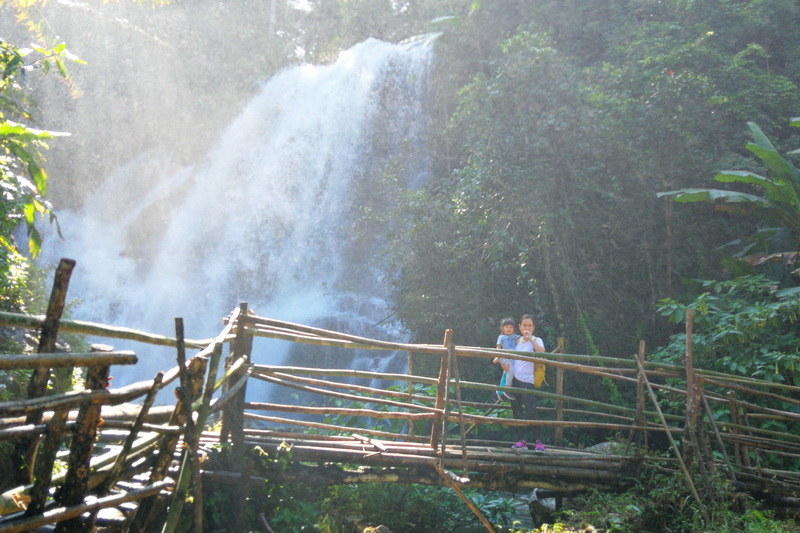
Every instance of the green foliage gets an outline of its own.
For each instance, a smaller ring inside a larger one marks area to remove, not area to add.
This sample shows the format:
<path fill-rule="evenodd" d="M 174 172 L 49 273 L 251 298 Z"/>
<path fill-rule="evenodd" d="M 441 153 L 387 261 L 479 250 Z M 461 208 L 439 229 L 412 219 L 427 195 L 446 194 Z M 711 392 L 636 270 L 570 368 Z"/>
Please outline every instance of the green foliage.
<path fill-rule="evenodd" d="M 712 480 L 710 492 L 704 496 L 702 511 L 690 493 L 681 474 L 670 474 L 656 474 L 640 481 L 631 489 L 619 494 L 601 493 L 592 491 L 567 501 L 564 510 L 565 522 L 572 524 L 585 522 L 610 533 L 635 531 L 659 533 L 689 533 L 697 531 L 722 533 L 732 531 L 755 532 L 789 532 L 800 531 L 800 527 L 791 522 L 775 520 L 767 511 L 760 509 L 758 503 L 740 493 L 735 493 L 732 484 L 721 476 Z M 706 523 L 703 517 L 703 510 L 709 517 L 711 523 Z"/>
<path fill-rule="evenodd" d="M 771 175 L 766 177 L 751 171 L 722 171 L 715 176 L 715 180 L 725 183 L 737 183 L 751 186 L 762 191 L 762 196 L 740 191 L 696 188 L 659 193 L 659 197 L 670 197 L 679 202 L 709 202 L 718 206 L 723 205 L 743 214 L 757 213 L 769 226 L 760 228 L 750 239 L 750 243 L 740 255 L 753 252 L 753 248 L 762 253 L 747 258 L 750 264 L 764 260 L 766 252 L 793 252 L 791 259 L 792 264 L 800 243 L 800 170 L 790 161 L 781 155 L 757 125 L 752 122 L 748 124 L 755 141 L 747 144 L 747 149 L 758 157 Z M 782 229 L 786 230 L 784 248 L 775 250 L 769 245 L 775 241 L 775 235 Z M 800 119 L 793 119 L 791 123 L 795 126 L 800 126 Z M 785 254 L 780 256 L 772 255 L 772 259 L 790 257 Z"/>
<path fill-rule="evenodd" d="M 76 60 L 62 43 L 51 49 L 38 48 L 21 50 L 5 42 L 0 42 L 0 157 L 0 256 L 0 310 L 20 310 L 31 297 L 28 285 L 30 267 L 28 261 L 21 253 L 13 237 L 13 233 L 20 224 L 27 229 L 28 238 L 27 249 L 34 258 L 38 254 L 41 246 L 41 236 L 36 225 L 40 217 L 48 216 L 51 222 L 55 222 L 55 216 L 49 203 L 45 198 L 48 177 L 43 165 L 42 151 L 47 148 L 45 141 L 64 134 L 54 133 L 36 129 L 25 124 L 33 119 L 30 110 L 31 105 L 25 85 L 27 73 L 39 69 L 45 73 L 54 65 L 61 74 L 65 75 L 63 64 L 64 60 Z M 10 346 L 3 346 L 8 350 L 19 351 Z"/>
<path fill-rule="evenodd" d="M 63 72 L 63 59 L 72 57 L 63 44 L 49 50 L 38 48 L 31 50 L 20 50 L 4 42 L 0 42 L 0 68 L 4 72 L 0 84 L 0 182 L 3 192 L 0 216 L 0 243 L 5 261 L 17 251 L 10 234 L 18 224 L 24 223 L 28 232 L 28 248 L 33 256 L 38 254 L 41 244 L 41 237 L 36 227 L 37 216 L 49 215 L 51 222 L 56 221 L 50 205 L 44 198 L 47 188 L 47 176 L 43 164 L 42 150 L 48 148 L 44 141 L 64 134 L 35 129 L 20 122 L 31 118 L 28 99 L 23 88 L 26 70 L 40 67 L 46 73 L 52 63 L 58 65 L 59 72 Z"/>
<path fill-rule="evenodd" d="M 693 357 L 696 365 L 701 368 L 777 382 L 797 385 L 800 381 L 800 340 L 796 334 L 800 310 L 800 290 L 778 290 L 771 281 L 762 276 L 753 276 L 724 281 L 695 281 L 700 294 L 686 305 L 670 298 L 660 301 L 659 312 L 675 324 L 685 321 L 686 309 L 694 310 L 693 345 Z M 685 332 L 672 335 L 670 343 L 653 354 L 654 359 L 679 365 L 685 346 Z"/>
<path fill-rule="evenodd" d="M 322 506 L 323 518 L 318 528 L 325 533 L 346 533 L 352 531 L 355 524 L 360 527 L 384 525 L 393 531 L 438 532 L 460 531 L 469 526 L 478 526 L 478 519 L 451 489 L 412 484 L 381 483 L 377 484 L 345 485 L 332 487 Z M 468 489 L 465 493 L 491 523 L 509 525 L 514 511 L 509 499 Z"/>
<path fill-rule="evenodd" d="M 499 317 L 533 311 L 549 347 L 557 336 L 566 337 L 568 351 L 588 352 L 590 339 L 601 353 L 631 353 L 642 338 L 655 345 L 664 340 L 654 301 L 677 292 L 673 280 L 685 276 L 718 277 L 720 246 L 749 231 L 753 221 L 726 215 L 714 217 L 699 209 L 677 209 L 656 199 L 656 192 L 689 186 L 698 174 L 744 162 L 738 125 L 755 120 L 784 143 L 790 134 L 781 119 L 793 112 L 800 95 L 796 82 L 798 41 L 797 6 L 781 0 L 689 2 L 637 1 L 560 2 L 543 0 L 516 10 L 518 26 L 499 39 L 492 26 L 471 28 L 474 38 L 491 44 L 481 49 L 482 62 L 450 61 L 456 55 L 452 46 L 465 32 L 446 34 L 437 42 L 442 60 L 436 78 L 444 92 L 471 73 L 458 92 L 458 105 L 435 141 L 437 177 L 430 187 L 407 196 L 401 209 L 411 226 L 394 237 L 396 316 L 423 341 L 436 342 L 445 328 L 453 328 L 459 343 L 482 345 L 490 343 Z M 473 50 L 465 41 L 462 54 Z"/>
<path fill-rule="evenodd" d="M 771 382 L 797 386 L 800 382 L 800 340 L 796 334 L 800 315 L 800 292 L 797 288 L 779 290 L 774 283 L 763 276 L 753 276 L 724 281 L 695 281 L 699 295 L 687 304 L 671 299 L 661 300 L 659 311 L 672 322 L 678 324 L 685 322 L 687 309 L 693 309 L 692 353 L 695 365 L 699 368 L 760 379 Z M 648 359 L 677 365 L 681 364 L 686 342 L 685 332 L 671 336 L 669 344 L 655 351 Z M 755 419 L 750 422 L 763 429 L 796 435 L 800 428 L 796 422 L 776 419 Z M 796 406 L 770 398 L 740 394 L 739 398 L 762 406 L 792 412 Z M 776 455 L 761 456 L 763 461 L 777 468 L 797 469 L 797 460 Z M 731 420 L 728 407 L 715 410 L 714 417 L 720 424 Z M 675 413 L 682 413 L 685 407 L 675 405 Z M 719 390 L 720 395 L 728 390 Z"/>

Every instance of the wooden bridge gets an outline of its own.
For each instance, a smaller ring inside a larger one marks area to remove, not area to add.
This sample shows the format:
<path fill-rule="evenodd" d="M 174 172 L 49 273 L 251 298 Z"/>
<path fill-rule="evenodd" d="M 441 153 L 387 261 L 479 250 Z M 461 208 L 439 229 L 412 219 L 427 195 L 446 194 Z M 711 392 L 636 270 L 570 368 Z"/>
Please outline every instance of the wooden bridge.
<path fill-rule="evenodd" d="M 249 486 L 291 479 L 321 485 L 375 482 L 419 483 L 451 487 L 474 510 L 488 530 L 494 530 L 460 491 L 464 486 L 513 492 L 539 489 L 551 495 L 565 496 L 590 489 L 621 490 L 638 476 L 665 471 L 682 471 L 688 489 L 701 505 L 715 471 L 746 491 L 788 512 L 797 513 L 800 475 L 793 466 L 800 458 L 799 432 L 773 430 L 767 422 L 798 428 L 798 388 L 693 368 L 691 353 L 691 320 L 687 325 L 686 363 L 680 367 L 647 362 L 643 343 L 635 357 L 617 358 L 567 354 L 562 349 L 534 356 L 506 351 L 505 355 L 547 364 L 549 386 L 538 390 L 540 420 L 512 420 L 505 405 L 495 400 L 496 384 L 461 380 L 458 365 L 471 358 L 493 359 L 498 350 L 456 345 L 449 330 L 442 345 L 393 343 L 259 317 L 244 304 L 230 313 L 217 337 L 205 340 L 184 339 L 182 319 L 175 319 L 175 338 L 61 318 L 72 263 L 61 260 L 46 317 L 0 313 L 0 327 L 40 330 L 39 353 L 0 356 L 0 373 L 32 368 L 27 399 L 0 403 L 0 437 L 18 458 L 13 471 L 3 473 L 5 491 L 0 499 L 0 533 L 32 530 L 53 523 L 56 531 L 88 531 L 100 525 L 110 531 L 174 531 L 183 514 L 187 493 L 194 499 L 191 514 L 195 530 L 202 531 L 203 482 L 227 483 L 240 495 L 231 524 L 242 524 Z M 270 358 L 253 350 L 254 338 L 262 337 L 327 348 L 407 352 L 409 373 L 386 374 L 348 369 L 291 367 L 256 363 Z M 145 343 L 170 352 L 177 363 L 147 381 L 110 389 L 109 368 L 137 363 L 137 355 L 96 344 L 90 353 L 55 354 L 55 338 L 60 331 Z M 293 393 L 270 397 L 302 396 L 303 403 L 247 402 L 247 386 L 254 380 L 268 382 L 274 391 L 284 388 Z M 512 449 L 509 428 L 531 425 L 547 437 L 545 451 Z M 83 369 L 81 389 L 47 394 L 53 368 Z M 591 399 L 590 392 L 601 383 L 617 388 L 630 405 L 610 404 Z M 605 437 L 600 445 L 576 450 L 564 443 L 589 434 Z M 158 392 L 177 382 L 175 405 L 154 407 Z M 415 375 L 414 360 L 433 357 L 438 376 Z M 669 452 L 666 456 L 647 453 L 655 446 Z M 385 382 L 385 387 L 357 383 L 365 380 Z M 54 472 L 56 460 L 67 463 L 64 471 Z"/>

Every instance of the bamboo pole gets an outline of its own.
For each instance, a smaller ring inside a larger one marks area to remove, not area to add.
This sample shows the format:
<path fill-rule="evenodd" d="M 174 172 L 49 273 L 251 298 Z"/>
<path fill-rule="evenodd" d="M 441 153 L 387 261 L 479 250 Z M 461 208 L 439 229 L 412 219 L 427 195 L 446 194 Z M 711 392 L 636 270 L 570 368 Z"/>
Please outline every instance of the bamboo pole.
<path fill-rule="evenodd" d="M 193 487 L 193 495 L 195 500 L 194 529 L 197 533 L 202 533 L 203 529 L 202 511 L 203 507 L 203 494 L 198 453 L 197 434 L 193 416 L 191 391 L 193 387 L 190 381 L 195 376 L 189 376 L 185 366 L 186 360 L 184 338 L 184 326 L 182 318 L 176 317 L 175 324 L 177 344 L 176 349 L 176 357 L 180 374 L 180 392 L 184 410 L 185 427 L 184 436 L 184 441 L 186 445 L 184 452 L 184 459 L 189 458 L 184 464 L 192 471 L 190 476 Z M 185 497 L 180 491 L 184 488 L 179 482 L 175 497 L 181 498 Z"/>
<path fill-rule="evenodd" d="M 196 386 L 201 396 L 201 401 L 197 409 L 197 416 L 196 427 L 203 428 L 208 415 L 211 399 L 216 381 L 217 370 L 221 356 L 222 348 L 222 342 L 215 342 L 212 346 L 210 360 L 207 365 L 208 371 L 205 387 L 202 383 L 203 372 L 196 373 L 193 382 L 201 382 Z M 192 469 L 187 468 L 187 453 L 184 457 L 184 462 L 180 470 L 176 486 L 166 520 L 162 529 L 162 533 L 173 533 L 177 527 L 184 503 L 184 497 L 187 492 Z M 206 364 L 202 369 L 205 370 Z"/>
<path fill-rule="evenodd" d="M 88 481 L 91 463 L 91 456 L 100 419 L 100 406 L 94 405 L 86 405 L 79 410 L 77 421 L 77 429 L 72 438 L 67 473 L 58 498 L 58 503 L 67 507 L 80 504 L 84 499 L 88 490 Z M 86 386 L 93 390 L 104 390 L 108 384 L 109 372 L 109 366 L 95 366 L 89 368 L 86 379 Z M 56 528 L 56 533 L 76 533 L 83 531 L 84 527 L 79 517 L 61 521 Z M 91 529 L 91 523 L 86 529 Z"/>
<path fill-rule="evenodd" d="M 437 472 L 444 481 L 445 485 L 452 489 L 476 516 L 489 533 L 495 533 L 495 530 L 489 521 L 485 517 L 478 508 L 474 505 L 470 499 L 466 497 L 454 481 L 447 474 L 442 467 L 434 463 L 434 467 Z"/>
<path fill-rule="evenodd" d="M 47 431 L 41 453 L 37 456 L 33 471 L 35 479 L 29 493 L 30 501 L 26 510 L 26 516 L 33 516 L 44 511 L 53 476 L 53 468 L 63 432 L 68 411 L 62 409 L 55 412 L 47 425 Z"/>
<path fill-rule="evenodd" d="M 686 311 L 685 336 L 685 351 L 683 359 L 685 367 L 686 392 L 686 399 L 684 429 L 684 459 L 689 465 L 696 459 L 699 467 L 702 462 L 697 437 L 698 408 L 700 404 L 697 398 L 698 381 L 695 377 L 693 359 L 692 343 L 693 323 L 693 311 L 690 307 Z"/>
<path fill-rule="evenodd" d="M 451 354 L 450 358 L 452 367 L 451 371 L 453 378 L 456 395 L 457 413 L 459 432 L 462 449 L 462 455 L 464 463 L 462 476 L 467 477 L 468 473 L 467 464 L 466 435 L 464 417 L 463 404 L 461 396 L 461 390 L 459 370 L 457 357 Z"/>
<path fill-rule="evenodd" d="M 75 333 L 100 337 L 130 340 L 147 344 L 174 347 L 177 341 L 172 338 L 124 327 L 112 326 L 85 321 L 65 319 L 60 319 L 59 330 L 66 333 Z M 25 328 L 30 329 L 40 329 L 46 318 L 41 315 L 32 315 L 0 311 L 0 326 Z M 192 348 L 201 348 L 208 345 L 213 339 L 204 340 L 187 340 L 186 345 Z"/>
<path fill-rule="evenodd" d="M 637 377 L 637 381 L 635 415 L 633 425 L 638 426 L 644 425 L 644 415 L 646 406 L 644 393 L 645 383 L 644 384 L 645 376 L 644 371 L 640 371 Z M 631 429 L 629 437 L 629 443 L 634 442 L 639 446 L 646 446 L 647 432 L 642 432 Z M 645 346 L 645 341 L 640 340 L 638 353 L 635 356 L 640 363 L 641 368 L 644 368 L 644 363 L 646 355 Z"/>
<path fill-rule="evenodd" d="M 645 375 L 644 381 L 650 396 L 651 400 L 659 414 L 661 418 L 662 424 L 666 430 L 665 433 L 669 440 L 674 453 L 679 463 L 687 485 L 695 499 L 700 509 L 702 515 L 706 524 L 711 524 L 710 520 L 702 500 L 699 495 L 693 482 L 690 474 L 678 448 L 670 432 L 665 418 L 664 418 L 656 396 Z"/>
<path fill-rule="evenodd" d="M 150 476 L 151 482 L 160 481 L 166 478 L 168 468 L 179 440 L 179 435 L 166 435 L 162 438 L 151 469 Z M 132 520 L 130 531 L 138 533 L 143 533 L 148 530 L 148 526 L 151 520 L 156 504 L 154 497 L 148 497 L 141 502 Z M 204 376 L 207 363 L 209 346 L 188 361 L 188 373 L 192 376 Z M 184 426 L 186 413 L 181 396 L 177 400 L 176 405 L 169 422 L 170 425 Z M 200 394 L 201 380 L 192 378 L 191 382 L 190 398 L 197 398 Z"/>
<path fill-rule="evenodd" d="M 735 395 L 733 391 L 729 391 L 727 394 L 729 402 L 732 426 L 730 431 L 732 435 L 737 435 L 741 426 L 739 408 Z M 742 447 L 740 445 L 738 440 L 734 440 L 734 458 L 737 466 L 743 466 L 744 464 Z"/>
<path fill-rule="evenodd" d="M 74 391 L 21 401 L 0 402 L 0 414 L 5 416 L 24 415 L 39 411 L 66 409 L 78 407 L 85 404 L 98 405 L 116 405 L 128 402 L 147 393 L 150 385 L 134 384 L 119 389 L 92 391 L 87 390 L 79 391 Z"/>
<path fill-rule="evenodd" d="M 360 396 L 353 394 L 342 393 L 328 390 L 317 387 L 307 386 L 289 382 L 281 377 L 266 376 L 262 375 L 260 379 L 273 383 L 304 391 L 317 393 L 324 396 L 348 399 L 357 402 L 363 402 L 368 401 L 372 403 L 386 405 L 401 408 L 407 408 L 410 406 L 418 410 L 436 412 L 436 408 L 428 406 L 413 404 L 380 398 Z M 298 378 L 297 381 L 304 383 L 314 383 L 326 386 L 346 388 L 353 390 L 359 390 L 370 389 L 365 387 L 323 381 Z M 259 377 L 256 373 L 254 377 Z"/>
<path fill-rule="evenodd" d="M 157 493 L 168 487 L 170 483 L 161 481 L 153 483 L 146 487 L 129 491 L 123 494 L 98 499 L 91 503 L 86 503 L 69 507 L 62 507 L 53 509 L 37 516 L 10 522 L 0 521 L 0 533 L 18 533 L 34 530 L 39 527 L 77 517 L 85 513 L 116 506 L 129 502 L 136 501 Z"/>
<path fill-rule="evenodd" d="M 405 397 L 405 393 L 396 392 L 329 381 L 307 379 L 272 371 L 268 374 L 272 376 L 278 376 L 282 379 L 269 379 L 265 378 L 266 374 L 260 374 L 261 365 L 253 365 L 252 370 L 254 377 L 263 378 L 274 383 L 278 383 L 288 386 L 293 386 L 285 381 L 290 379 L 298 382 L 324 385 L 330 387 L 343 388 L 381 395 Z M 526 391 L 539 397 L 556 400 L 561 399 L 566 402 L 598 408 L 602 412 L 615 411 L 613 412 L 629 413 L 632 419 L 634 413 L 634 409 L 622 406 L 567 396 L 563 396 L 538 390 L 531 391 L 513 387 L 502 387 L 499 389 L 514 392 Z M 492 391 L 498 390 L 498 386 L 492 384 L 461 381 L 461 386 L 465 388 Z M 324 369 L 308 369 L 302 368 L 297 370 L 302 373 L 324 375 L 329 372 Z M 349 370 L 331 370 L 330 375 L 356 376 Z M 684 391 L 652 383 L 653 387 L 663 390 L 684 394 Z M 434 402 L 434 398 L 415 395 L 413 399 L 423 401 L 428 400 Z M 328 391 L 304 388 L 303 390 L 309 390 L 323 394 L 334 395 Z M 667 418 L 673 420 L 683 420 L 682 416 L 666 414 Z M 364 401 L 362 397 L 339 396 Z M 434 378 L 428 378 L 431 384 L 437 383 Z M 656 412 L 648 412 L 647 416 L 656 416 Z M 384 403 L 380 400 L 374 398 L 370 400 L 379 403 Z"/>
<path fill-rule="evenodd" d="M 245 385 L 232 400 L 223 418 L 223 425 L 229 424 L 232 444 L 231 457 L 231 466 L 236 470 L 241 472 L 243 478 L 234 503 L 233 528 L 237 531 L 243 530 L 250 470 L 245 459 L 244 430 L 244 410 L 246 387 L 246 380 Z M 248 307 L 247 303 L 241 303 L 236 331 L 236 336 L 231 347 L 231 358 L 245 360 L 252 358 L 253 336 L 246 326 L 243 317 L 248 316 Z M 243 366 L 239 371 L 239 376 L 244 374 L 246 370 Z"/>
<path fill-rule="evenodd" d="M 448 389 L 449 356 L 452 351 L 447 349 L 447 346 L 451 344 L 452 334 L 452 329 L 445 330 L 444 342 L 445 350 L 441 355 L 439 376 L 437 383 L 437 392 L 434 415 L 431 423 L 430 445 L 433 450 L 439 445 L 440 436 L 443 434 L 443 423 L 444 413 L 447 406 L 446 397 Z"/>
<path fill-rule="evenodd" d="M 736 480 L 736 474 L 732 464 L 731 463 L 724 443 L 721 436 L 719 429 L 714 418 L 713 413 L 707 400 L 704 395 L 702 399 L 705 413 L 713 429 L 721 453 L 726 466 L 727 466 L 727 471 L 731 479 L 735 484 Z"/>
<path fill-rule="evenodd" d="M 60 320 L 64 310 L 71 273 L 75 265 L 75 260 L 61 258 L 56 271 L 45 317 L 42 323 L 38 349 L 38 353 L 51 353 L 55 351 Z M 32 479 L 32 472 L 40 439 L 36 434 L 19 440 L 15 445 L 14 456 L 20 459 L 19 466 L 15 471 L 17 483 L 22 484 L 30 483 Z M 34 367 L 28 386 L 28 399 L 38 399 L 47 392 L 47 385 L 50 379 L 51 368 L 47 366 Z M 27 414 L 26 424 L 37 425 L 42 421 L 42 411 L 34 411 Z"/>
<path fill-rule="evenodd" d="M 34 355 L 0 355 L 0 370 L 4 370 L 66 367 L 97 366 L 120 365 L 134 365 L 139 361 L 133 351 L 119 351 L 114 352 L 66 353 L 46 353 Z"/>
<path fill-rule="evenodd" d="M 555 384 L 556 394 L 558 397 L 555 402 L 555 420 L 562 423 L 564 419 L 564 403 L 563 399 L 564 393 L 564 368 L 559 366 L 560 367 L 556 367 L 556 380 Z M 559 446 L 563 445 L 563 429 L 561 424 L 554 429 L 554 445 Z M 560 336 L 557 340 L 557 347 L 555 353 L 563 354 L 564 350 L 564 338 Z"/>
<path fill-rule="evenodd" d="M 408 391 L 407 393 L 408 397 L 412 397 L 414 392 L 414 382 L 412 376 L 414 375 L 413 370 L 413 359 L 412 352 L 407 352 L 407 366 L 409 379 L 406 380 Z M 409 422 L 408 431 L 410 435 L 415 435 L 415 428 L 413 423 Z M 411 412 L 411 409 L 408 410 Z"/>
<path fill-rule="evenodd" d="M 229 425 L 230 429 L 232 449 L 231 451 L 232 465 L 236 470 L 242 470 L 245 452 L 243 445 L 244 435 L 244 419 L 243 415 L 246 390 L 246 383 L 231 402 L 223 418 L 223 427 Z M 232 345 L 232 358 L 246 360 L 252 358 L 253 337 L 246 327 L 242 318 L 248 316 L 248 307 L 247 303 L 241 303 L 235 338 Z M 242 366 L 239 371 L 241 376 L 246 370 Z"/>
<path fill-rule="evenodd" d="M 144 421 L 155 400 L 157 392 L 161 389 L 161 384 L 163 377 L 163 372 L 158 372 L 153 379 L 153 384 L 142 403 L 140 411 L 132 425 L 129 433 L 119 452 L 117 458 L 100 490 L 101 495 L 108 493 L 120 476 L 122 472 L 127 458 L 132 449 L 140 431 L 145 425 Z M 110 424 L 106 421 L 105 425 L 106 427 Z M 176 427 L 178 431 L 181 429 Z"/>

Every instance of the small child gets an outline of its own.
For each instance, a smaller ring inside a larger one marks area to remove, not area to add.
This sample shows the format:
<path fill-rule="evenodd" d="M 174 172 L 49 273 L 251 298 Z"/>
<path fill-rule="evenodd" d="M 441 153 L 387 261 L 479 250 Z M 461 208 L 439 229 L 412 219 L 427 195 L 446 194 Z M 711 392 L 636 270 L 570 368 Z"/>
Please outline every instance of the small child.
<path fill-rule="evenodd" d="M 520 335 L 515 333 L 515 322 L 513 318 L 508 317 L 501 320 L 500 325 L 500 332 L 496 344 L 496 348 L 501 349 L 516 349 L 518 339 Z M 511 386 L 513 379 L 512 364 L 512 360 L 507 358 L 496 357 L 492 362 L 496 364 L 499 363 L 504 371 L 502 378 L 501 376 L 500 386 Z M 502 392 L 498 391 L 498 396 L 501 400 L 506 399 L 510 400 L 515 399 L 513 395 L 507 392 Z"/>

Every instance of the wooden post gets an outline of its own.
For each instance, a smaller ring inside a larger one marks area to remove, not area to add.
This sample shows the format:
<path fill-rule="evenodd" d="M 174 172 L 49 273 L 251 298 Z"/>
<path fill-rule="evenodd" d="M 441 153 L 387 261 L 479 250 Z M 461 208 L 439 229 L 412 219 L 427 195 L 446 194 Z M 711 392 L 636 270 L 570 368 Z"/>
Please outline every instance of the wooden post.
<path fill-rule="evenodd" d="M 173 459 L 173 455 L 180 436 L 176 434 L 170 434 L 164 436 L 155 459 L 150 476 L 150 483 L 162 481 L 166 476 L 169 465 Z M 198 398 L 202 390 L 203 381 L 208 361 L 207 356 L 201 354 L 194 357 L 188 362 L 188 373 L 190 377 L 191 395 L 192 400 Z M 129 529 L 130 532 L 143 533 L 148 530 L 148 526 L 151 520 L 156 503 L 157 494 L 141 501 Z M 182 426 L 185 422 L 185 410 L 181 399 L 179 396 L 168 425 Z"/>
<path fill-rule="evenodd" d="M 644 419 L 645 401 L 645 373 L 644 373 L 646 353 L 646 345 L 644 340 L 640 340 L 638 354 L 635 356 L 638 361 L 637 384 L 636 401 L 634 423 L 634 427 L 643 427 L 645 423 Z M 640 447 L 647 447 L 647 431 L 643 430 L 632 430 L 629 440 L 633 442 Z"/>
<path fill-rule="evenodd" d="M 29 495 L 31 499 L 26 510 L 25 516 L 30 517 L 40 514 L 44 512 L 49 491 L 52 480 L 53 468 L 56 457 L 65 428 L 69 409 L 57 409 L 47 425 L 46 435 L 41 452 L 37 456 L 33 471 L 35 480 Z"/>
<path fill-rule="evenodd" d="M 432 421 L 430 447 L 436 449 L 441 435 L 443 431 L 442 425 L 443 421 L 443 414 L 446 404 L 446 395 L 447 391 L 450 350 L 447 350 L 442 356 L 440 366 L 440 371 L 437 384 L 437 394 L 435 406 L 437 411 L 433 416 Z M 444 345 L 448 346 L 452 344 L 452 328 L 445 331 L 444 341 Z"/>
<path fill-rule="evenodd" d="M 409 351 L 407 354 L 407 363 L 408 373 L 409 377 L 413 376 L 413 359 L 412 352 Z M 408 387 L 409 403 L 412 403 L 411 399 L 414 393 L 414 383 L 410 378 L 408 382 Z M 408 420 L 408 434 L 411 436 L 415 435 L 415 428 L 413 420 Z M 409 408 L 409 413 L 411 413 L 413 409 Z"/>
<path fill-rule="evenodd" d="M 160 370 L 155 376 L 153 380 L 153 385 L 148 392 L 141 406 L 140 410 L 113 466 L 107 477 L 98 491 L 101 494 L 107 494 L 111 489 L 119 478 L 123 470 L 129 454 L 150 409 L 155 400 L 157 393 L 161 388 L 164 373 Z"/>
<path fill-rule="evenodd" d="M 179 368 L 180 378 L 180 393 L 184 411 L 185 425 L 184 432 L 185 452 L 183 466 L 191 469 L 191 481 L 193 489 L 194 503 L 194 530 L 201 533 L 203 522 L 202 518 L 203 496 L 202 483 L 200 473 L 200 462 L 197 453 L 197 443 L 198 437 L 193 417 L 191 392 L 192 386 L 190 377 L 186 367 L 184 324 L 182 318 L 178 317 L 175 319 L 176 333 L 176 357 Z M 183 487 L 177 486 L 175 490 L 176 496 L 180 498 L 185 496 L 179 492 Z"/>
<path fill-rule="evenodd" d="M 446 373 L 444 392 L 444 408 L 441 423 L 441 429 L 439 438 L 441 449 L 441 457 L 444 457 L 446 449 L 447 433 L 451 409 L 450 383 L 454 376 L 453 369 L 455 354 L 455 347 L 452 338 L 452 330 L 448 330 L 451 334 L 445 338 L 447 350 L 447 359 L 448 367 Z"/>
<path fill-rule="evenodd" d="M 38 353 L 51 353 L 55 351 L 59 325 L 66 301 L 66 296 L 72 271 L 75 265 L 75 261 L 71 259 L 61 259 L 57 268 L 45 317 L 41 330 Z M 34 434 L 33 436 L 21 438 L 15 446 L 15 456 L 19 458 L 19 467 L 16 471 L 16 482 L 21 485 L 32 483 L 32 470 L 35 459 L 40 437 Z M 34 369 L 28 388 L 28 399 L 42 397 L 46 392 L 51 370 L 48 366 Z M 26 425 L 39 425 L 42 420 L 42 412 L 31 413 L 26 418 Z"/>
<path fill-rule="evenodd" d="M 246 383 L 236 394 L 226 406 L 223 417 L 223 424 L 229 428 L 232 446 L 231 453 L 231 467 L 242 474 L 241 482 L 234 505 L 232 520 L 233 520 L 233 531 L 245 531 L 245 516 L 249 479 L 249 470 L 245 456 L 244 427 L 244 408 L 246 396 Z M 236 334 L 231 351 L 231 358 L 232 362 L 244 357 L 249 359 L 252 353 L 253 335 L 247 330 L 246 321 L 248 314 L 248 303 L 241 302 L 237 321 Z M 232 375 L 228 383 L 236 383 L 247 371 L 247 365 L 241 365 L 237 371 Z"/>
<path fill-rule="evenodd" d="M 101 405 L 85 405 L 79 409 L 76 426 L 71 443 L 66 477 L 57 501 L 63 506 L 67 507 L 82 504 L 88 491 L 88 483 L 91 457 L 100 420 Z M 92 366 L 87 369 L 86 380 L 86 388 L 90 390 L 103 390 L 107 388 L 109 380 L 109 366 Z M 84 526 L 79 516 L 60 522 L 56 527 L 56 533 L 76 533 L 84 530 Z M 95 351 L 112 351 L 112 348 L 105 346 L 92 346 Z M 92 529 L 91 524 L 87 524 L 86 531 Z"/>
<path fill-rule="evenodd" d="M 564 369 L 560 366 L 556 368 L 556 392 L 557 398 L 555 404 L 555 420 L 559 423 L 554 430 L 554 445 L 559 446 L 563 445 L 563 427 L 562 423 L 564 419 L 564 403 L 562 398 L 564 394 Z M 556 353 L 563 354 L 565 350 L 564 341 L 564 337 L 558 337 L 557 344 Z M 560 362 L 564 358 L 558 358 Z"/>
<path fill-rule="evenodd" d="M 697 400 L 697 381 L 694 374 L 692 347 L 693 313 L 693 309 L 687 308 L 686 313 L 686 319 L 685 332 L 686 336 L 684 361 L 686 385 L 686 405 L 684 435 L 684 456 L 688 464 L 697 457 L 699 451 L 696 432 L 699 412 L 698 408 L 700 404 Z"/>
<path fill-rule="evenodd" d="M 223 420 L 232 417 L 228 421 L 230 425 L 232 448 L 232 466 L 240 472 L 244 463 L 245 450 L 244 439 L 244 407 L 246 395 L 246 382 L 228 404 L 229 410 Z M 252 351 L 253 335 L 247 331 L 245 323 L 248 312 L 248 303 L 241 303 L 235 339 L 232 348 L 232 359 L 237 360 L 243 357 L 250 358 Z M 247 365 L 242 365 L 236 373 L 230 377 L 229 383 L 236 383 L 247 371 Z"/>
<path fill-rule="evenodd" d="M 448 345 L 448 349 L 451 366 L 450 374 L 453 378 L 456 396 L 456 400 L 458 412 L 458 423 L 462 449 L 463 473 L 464 478 L 468 476 L 468 461 L 466 443 L 466 435 L 462 400 L 461 393 L 460 377 L 458 365 L 458 357 L 455 353 L 455 347 L 450 339 L 452 343 Z M 446 438 L 442 440 L 442 450 L 443 456 L 445 451 L 444 447 L 446 443 Z"/>
<path fill-rule="evenodd" d="M 738 402 L 733 391 L 728 391 L 726 395 L 729 401 L 732 427 L 730 429 L 730 434 L 735 435 L 740 434 L 740 430 L 737 426 L 741 425 L 740 415 Z M 743 457 L 742 447 L 736 438 L 734 441 L 734 461 L 738 467 L 743 465 L 742 455 Z"/>

